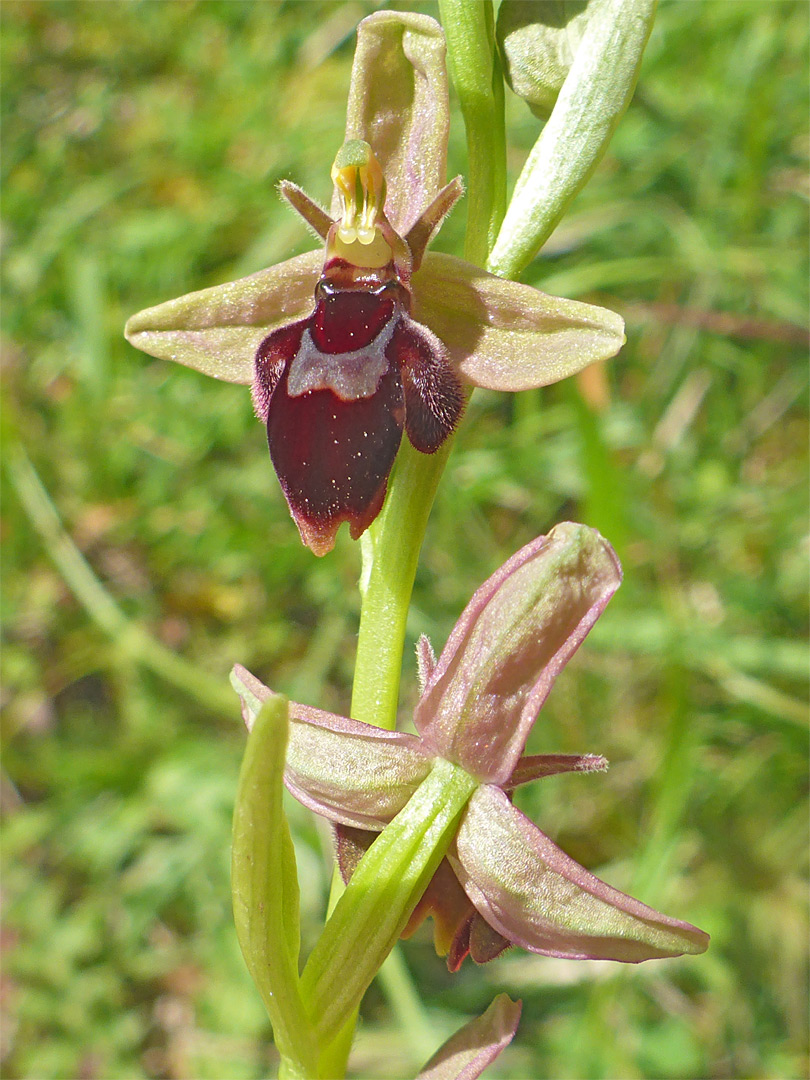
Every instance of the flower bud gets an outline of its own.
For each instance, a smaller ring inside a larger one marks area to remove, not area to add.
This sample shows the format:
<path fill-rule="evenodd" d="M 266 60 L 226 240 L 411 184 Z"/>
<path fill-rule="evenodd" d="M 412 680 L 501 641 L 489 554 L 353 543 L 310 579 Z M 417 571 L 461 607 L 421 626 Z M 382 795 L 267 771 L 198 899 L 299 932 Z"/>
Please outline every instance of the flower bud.
<path fill-rule="evenodd" d="M 551 113 L 583 35 L 591 4 L 588 0 L 503 0 L 498 15 L 496 33 L 503 60 L 506 81 L 516 95 L 526 101 L 533 113 L 545 120 Z"/>

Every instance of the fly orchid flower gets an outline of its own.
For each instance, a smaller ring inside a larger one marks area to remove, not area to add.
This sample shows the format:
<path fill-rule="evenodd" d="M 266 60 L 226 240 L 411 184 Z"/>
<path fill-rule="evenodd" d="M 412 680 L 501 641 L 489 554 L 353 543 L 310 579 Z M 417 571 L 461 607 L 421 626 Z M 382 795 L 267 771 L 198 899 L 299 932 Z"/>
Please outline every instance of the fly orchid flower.
<path fill-rule="evenodd" d="M 622 319 L 615 313 L 583 303 L 550 297 L 531 287 L 499 278 L 455 257 L 425 250 L 463 190 L 459 177 L 445 185 L 449 111 L 444 38 L 439 24 L 429 16 L 379 11 L 360 23 L 349 98 L 346 140 L 331 169 L 336 194 L 330 215 L 290 182 L 281 182 L 280 192 L 326 245 L 246 278 L 184 296 L 133 315 L 124 331 L 131 343 L 151 355 L 179 362 L 219 379 L 251 385 L 256 414 L 266 427 L 272 460 L 303 541 L 319 556 L 329 551 L 343 520 L 356 540 L 379 512 L 404 429 L 413 447 L 427 455 L 436 451 L 457 424 L 464 406 L 464 386 L 514 391 L 551 384 L 617 352 L 624 341 Z"/>
<path fill-rule="evenodd" d="M 613 551 L 598 533 L 584 526 L 565 523 L 523 548 L 478 589 L 459 619 L 437 663 L 425 638 L 418 647 L 423 689 L 413 717 L 418 735 L 388 731 L 292 702 L 285 783 L 297 800 L 337 824 L 342 870 L 350 875 L 352 846 L 356 857 L 397 814 L 407 814 L 408 800 L 440 758 L 464 770 L 475 781 L 454 840 L 410 921 L 407 933 L 428 913 L 435 915 L 437 952 L 448 955 L 448 964 L 454 971 L 469 952 L 478 963 L 492 958 L 511 944 L 554 957 L 609 959 L 630 962 L 705 951 L 709 936 L 690 924 L 670 918 L 602 882 L 572 860 L 511 803 L 510 794 L 519 784 L 556 773 L 605 769 L 605 759 L 591 755 L 523 755 L 526 740 L 558 673 L 577 649 L 621 582 L 621 569 Z M 234 679 L 248 727 L 271 692 L 242 667 L 235 668 Z"/>

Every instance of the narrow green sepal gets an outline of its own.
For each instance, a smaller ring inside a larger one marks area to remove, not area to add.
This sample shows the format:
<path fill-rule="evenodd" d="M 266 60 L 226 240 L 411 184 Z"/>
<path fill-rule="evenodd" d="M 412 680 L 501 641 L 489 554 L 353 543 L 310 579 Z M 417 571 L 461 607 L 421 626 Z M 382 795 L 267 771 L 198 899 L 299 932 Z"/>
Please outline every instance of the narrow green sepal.
<path fill-rule="evenodd" d="M 440 759 L 405 807 L 374 842 L 360 862 L 308 960 L 301 979 L 301 990 L 310 1014 L 317 1018 L 318 1034 L 325 1044 L 333 1039 L 357 1005 L 404 928 L 411 913 L 446 852 L 466 804 L 476 787 L 476 781 L 461 769 Z"/>
<path fill-rule="evenodd" d="M 279 1053 L 306 1074 L 314 1075 L 320 1044 L 303 1004 L 298 975 L 298 957 L 300 944 L 298 880 L 293 846 L 282 803 L 283 778 L 288 726 L 288 701 L 282 696 L 274 695 L 262 706 L 249 735 L 239 779 L 233 825 L 232 876 L 233 910 L 238 939 L 248 968 L 268 1011 Z"/>

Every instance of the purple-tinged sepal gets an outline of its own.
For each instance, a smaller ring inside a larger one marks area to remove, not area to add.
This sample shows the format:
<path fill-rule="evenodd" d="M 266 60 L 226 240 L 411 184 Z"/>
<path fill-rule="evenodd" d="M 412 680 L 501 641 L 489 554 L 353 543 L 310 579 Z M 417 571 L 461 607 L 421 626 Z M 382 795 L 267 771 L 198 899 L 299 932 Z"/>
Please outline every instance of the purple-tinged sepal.
<path fill-rule="evenodd" d="M 540 954 L 575 959 L 606 959 L 635 963 L 650 959 L 702 953 L 707 949 L 710 936 L 690 924 L 662 914 L 602 882 L 570 858 L 513 805 L 503 791 L 492 785 L 483 785 L 470 798 L 448 859 L 461 885 L 487 923 L 515 945 Z"/>
<path fill-rule="evenodd" d="M 416 1080 L 476 1080 L 509 1044 L 516 1033 L 521 1013 L 522 1002 L 514 1002 L 505 994 L 499 994 L 481 1016 L 469 1022 L 451 1037 L 435 1054 L 417 1076 Z"/>
<path fill-rule="evenodd" d="M 289 730 L 284 781 L 291 794 L 305 806 L 335 822 L 365 830 L 380 831 L 401 810 L 430 771 L 433 760 L 416 736 L 393 732 L 298 703 L 289 703 Z M 240 698 L 243 718 L 249 731 L 263 703 L 272 698 L 272 692 L 242 666 L 236 664 L 230 679 Z"/>
<path fill-rule="evenodd" d="M 254 381 L 254 361 L 259 344 L 276 328 L 306 317 L 312 310 L 312 296 L 323 266 L 323 251 L 311 251 L 242 279 L 194 292 L 141 311 L 128 320 L 123 333 L 133 346 L 159 359 L 174 361 L 217 379 L 249 386 Z"/>
<path fill-rule="evenodd" d="M 413 274 L 414 317 L 432 329 L 445 344 L 451 364 L 465 383 L 487 389 L 512 392 L 553 384 L 575 374 L 595 362 L 613 357 L 625 342 L 623 319 L 613 311 L 582 302 L 550 296 L 533 287 L 496 276 L 453 256 L 428 251 L 419 270 Z"/>
<path fill-rule="evenodd" d="M 435 752 L 462 766 L 483 783 L 506 785 L 521 756 L 531 727 L 560 670 L 575 652 L 621 582 L 621 568 L 611 547 L 593 528 L 565 522 L 522 549 L 479 588 L 463 612 L 431 674 L 413 717 L 423 739 Z"/>

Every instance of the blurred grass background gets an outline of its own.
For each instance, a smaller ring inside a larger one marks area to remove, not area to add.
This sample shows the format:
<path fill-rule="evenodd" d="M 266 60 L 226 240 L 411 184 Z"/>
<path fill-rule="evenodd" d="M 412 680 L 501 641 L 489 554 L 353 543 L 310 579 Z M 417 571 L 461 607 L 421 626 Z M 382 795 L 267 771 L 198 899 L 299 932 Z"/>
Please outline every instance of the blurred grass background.
<path fill-rule="evenodd" d="M 255 1078 L 276 1071 L 267 1022 L 238 952 L 229 909 L 229 822 L 243 738 L 226 674 L 236 659 L 291 697 L 337 710 L 347 710 L 357 621 L 359 549 L 345 537 L 323 561 L 301 548 L 245 391 L 137 354 L 120 336 L 125 317 L 148 304 L 254 271 L 312 246 L 302 226 L 279 203 L 273 184 L 287 176 L 327 201 L 331 158 L 340 143 L 355 24 L 374 3 L 3 2 L 2 10 L 4 232 L 3 809 L 3 1075 L 10 1078 Z M 354 1075 L 406 1077 L 447 1034 L 504 988 L 525 1001 L 519 1037 L 491 1072 L 502 1077 L 797 1077 L 807 1075 L 806 883 L 807 117 L 808 6 L 791 0 L 663 2 L 635 98 L 606 159 L 526 279 L 550 291 L 603 303 L 627 317 L 628 345 L 608 369 L 537 393 L 474 396 L 437 499 L 417 580 L 409 636 L 427 631 L 439 648 L 473 589 L 520 545 L 565 517 L 598 526 L 622 554 L 626 583 L 544 707 L 530 750 L 605 752 L 613 764 L 606 777 L 554 777 L 521 793 L 521 805 L 573 856 L 616 885 L 713 933 L 708 955 L 626 968 L 513 954 L 450 978 L 425 933 L 403 946 L 423 1015 L 396 995 L 396 979 L 368 993 L 353 1061 Z M 301 878 L 305 947 L 317 936 L 330 874 L 328 835 L 308 813 L 290 803 Z M 511 174 L 515 175 L 539 128 L 522 102 L 508 100 Z M 464 208 L 443 229 L 437 248 L 460 253 Z M 450 169 L 465 171 L 464 128 L 455 112 Z M 416 698 L 411 655 L 406 658 L 402 717 Z"/>

